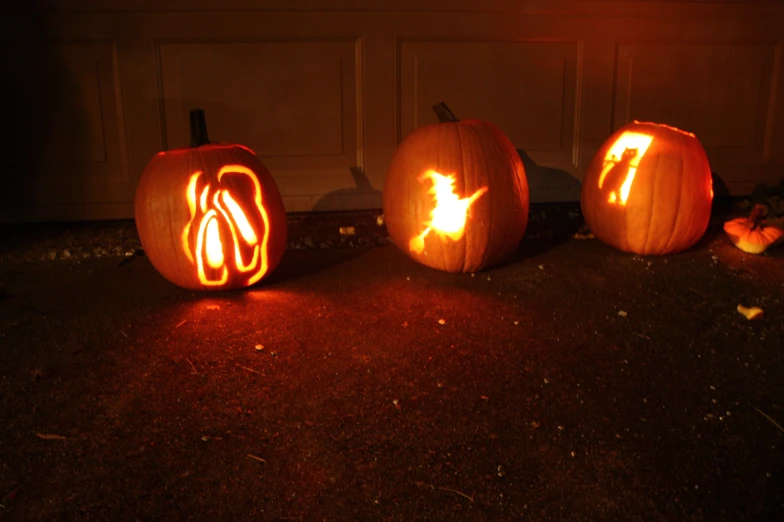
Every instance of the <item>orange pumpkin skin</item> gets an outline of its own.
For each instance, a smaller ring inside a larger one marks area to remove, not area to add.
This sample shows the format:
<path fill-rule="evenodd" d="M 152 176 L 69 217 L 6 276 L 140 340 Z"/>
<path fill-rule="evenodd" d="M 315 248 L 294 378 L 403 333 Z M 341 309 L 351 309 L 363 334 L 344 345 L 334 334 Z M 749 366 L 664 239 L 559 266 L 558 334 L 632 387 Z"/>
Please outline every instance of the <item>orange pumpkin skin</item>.
<path fill-rule="evenodd" d="M 140 239 L 146 255 L 158 272 L 171 282 L 184 288 L 198 290 L 226 290 L 250 286 L 273 271 L 280 261 L 286 247 L 287 223 L 282 198 L 273 178 L 252 150 L 240 145 L 211 143 L 203 145 L 161 152 L 152 158 L 140 178 L 135 197 L 135 220 Z M 210 238 L 220 237 L 222 263 L 213 267 L 206 261 Z M 243 228 L 243 218 L 251 228 Z"/>
<path fill-rule="evenodd" d="M 737 218 L 724 223 L 723 228 L 733 244 L 737 247 L 745 252 L 752 254 L 759 254 L 763 253 L 771 246 L 776 244 L 784 239 L 784 231 L 780 228 L 773 226 L 754 228 L 750 224 L 748 218 Z"/>
<path fill-rule="evenodd" d="M 597 238 L 618 250 L 645 255 L 660 255 L 678 252 L 689 248 L 702 238 L 708 226 L 713 195 L 711 173 L 707 156 L 701 144 L 693 134 L 662 124 L 635 121 L 620 128 L 602 145 L 585 173 L 581 190 L 581 206 L 585 221 Z"/>
<path fill-rule="evenodd" d="M 764 217 L 767 212 L 763 205 L 755 205 L 749 217 L 735 218 L 724 223 L 723 228 L 733 245 L 747 253 L 754 254 L 764 253 L 770 247 L 784 240 L 784 229 L 767 221 Z"/>
<path fill-rule="evenodd" d="M 407 136 L 396 149 L 387 173 L 383 194 L 384 217 L 389 234 L 399 249 L 416 261 L 430 267 L 450 272 L 474 272 L 498 263 L 516 249 L 524 234 L 528 219 L 529 195 L 527 180 L 522 162 L 513 145 L 501 130 L 492 124 L 481 120 L 462 120 L 422 126 Z M 427 178 L 430 171 L 453 177 L 452 198 L 475 198 L 466 211 L 464 231 L 459 235 L 444 235 L 434 231 L 428 232 L 436 203 L 434 194 L 435 178 Z M 414 242 L 419 242 L 419 251 L 411 248 Z"/>

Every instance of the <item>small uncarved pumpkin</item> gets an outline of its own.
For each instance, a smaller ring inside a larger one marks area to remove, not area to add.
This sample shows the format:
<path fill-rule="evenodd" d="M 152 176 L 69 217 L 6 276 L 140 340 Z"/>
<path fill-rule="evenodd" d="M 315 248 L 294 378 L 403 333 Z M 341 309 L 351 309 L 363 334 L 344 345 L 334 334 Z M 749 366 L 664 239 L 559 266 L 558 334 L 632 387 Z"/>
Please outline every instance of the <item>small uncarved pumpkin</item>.
<path fill-rule="evenodd" d="M 135 196 L 135 219 L 142 246 L 152 265 L 169 281 L 184 288 L 203 290 L 233 289 L 252 285 L 271 272 L 279 263 L 286 246 L 286 216 L 281 196 L 273 178 L 251 149 L 238 144 L 210 143 L 207 137 L 206 123 L 202 110 L 191 111 L 191 146 L 159 153 L 150 160 L 140 179 Z"/>
<path fill-rule="evenodd" d="M 529 199 L 528 185 L 522 162 L 515 148 L 502 131 L 489 122 L 478 120 L 457 120 L 444 103 L 434 106 L 441 122 L 418 128 L 406 137 L 397 148 L 387 173 L 383 194 L 384 217 L 390 235 L 399 249 L 416 261 L 430 267 L 450 272 L 474 272 L 498 263 L 510 254 L 518 245 L 524 234 L 528 219 Z"/>
<path fill-rule="evenodd" d="M 764 252 L 773 245 L 784 240 L 784 229 L 765 219 L 766 207 L 762 205 L 755 205 L 748 217 L 740 217 L 725 222 L 723 228 L 733 245 L 747 253 L 759 254 Z"/>
<path fill-rule="evenodd" d="M 704 235 L 709 222 L 713 195 L 710 165 L 704 148 L 694 135 L 667 125 L 634 121 L 617 130 L 600 148 L 586 172 L 582 182 L 581 203 L 584 218 L 594 235 L 602 241 L 618 250 L 645 255 L 657 255 L 678 252 L 693 246 Z"/>

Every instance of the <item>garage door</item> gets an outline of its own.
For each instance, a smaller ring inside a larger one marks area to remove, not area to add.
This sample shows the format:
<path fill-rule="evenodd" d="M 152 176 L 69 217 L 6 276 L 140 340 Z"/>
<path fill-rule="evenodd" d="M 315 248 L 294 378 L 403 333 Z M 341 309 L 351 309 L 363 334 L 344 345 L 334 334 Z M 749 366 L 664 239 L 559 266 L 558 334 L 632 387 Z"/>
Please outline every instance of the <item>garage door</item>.
<path fill-rule="evenodd" d="M 660 121 L 694 132 L 704 144 L 714 169 L 730 194 L 743 195 L 759 182 L 773 182 L 784 175 L 784 6 L 780 1 L 694 2 L 471 0 L 190 0 L 49 0 L 36 11 L 1 13 L 3 81 L 0 87 L 4 133 L 0 157 L 3 184 L 0 217 L 3 221 L 78 220 L 132 218 L 134 187 L 147 161 L 155 152 L 188 144 L 188 110 L 205 109 L 212 139 L 244 143 L 255 149 L 275 177 L 289 212 L 379 208 L 386 169 L 398 141 L 417 126 L 437 121 L 430 106 L 443 99 L 459 117 L 490 119 L 504 130 L 525 157 L 533 201 L 571 201 L 579 198 L 579 179 L 595 151 L 612 130 L 633 119 Z"/>

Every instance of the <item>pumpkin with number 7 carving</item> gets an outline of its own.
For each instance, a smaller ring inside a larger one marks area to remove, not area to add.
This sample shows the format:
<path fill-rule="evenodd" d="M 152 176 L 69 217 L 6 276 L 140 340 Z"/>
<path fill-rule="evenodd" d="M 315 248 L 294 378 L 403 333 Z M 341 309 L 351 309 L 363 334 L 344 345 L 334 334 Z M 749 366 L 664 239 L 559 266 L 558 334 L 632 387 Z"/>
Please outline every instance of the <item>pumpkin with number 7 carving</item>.
<path fill-rule="evenodd" d="M 251 149 L 237 144 L 209 143 L 204 115 L 200 109 L 191 112 L 191 147 L 159 152 L 148 164 L 138 184 L 135 199 L 135 220 L 140 239 L 146 255 L 156 270 L 173 283 L 188 289 L 207 290 L 231 289 L 250 286 L 269 274 L 279 263 L 286 246 L 286 216 L 281 196 L 273 178 Z"/>
<path fill-rule="evenodd" d="M 667 254 L 684 250 L 694 245 L 705 234 L 709 221 L 713 196 L 711 172 L 706 153 L 695 135 L 667 125 L 634 121 L 617 130 L 600 148 L 586 172 L 582 182 L 581 204 L 585 222 L 597 238 L 618 250 L 645 255 Z"/>

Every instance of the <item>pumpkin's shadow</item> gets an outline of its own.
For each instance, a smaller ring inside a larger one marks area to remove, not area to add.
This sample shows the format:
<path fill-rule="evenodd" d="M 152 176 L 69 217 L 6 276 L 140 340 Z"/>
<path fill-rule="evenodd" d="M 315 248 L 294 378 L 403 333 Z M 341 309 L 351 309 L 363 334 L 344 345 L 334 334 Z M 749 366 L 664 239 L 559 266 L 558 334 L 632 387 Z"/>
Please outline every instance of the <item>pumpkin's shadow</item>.
<path fill-rule="evenodd" d="M 327 193 L 320 198 L 313 206 L 312 211 L 316 213 L 326 211 L 353 210 L 361 208 L 372 209 L 380 209 L 382 206 L 382 191 L 374 188 L 371 183 L 366 174 L 360 167 L 351 167 L 349 171 L 355 185 L 354 187 L 341 189 Z"/>
<path fill-rule="evenodd" d="M 308 251 L 298 250 L 287 250 L 275 271 L 257 285 L 250 288 L 259 289 L 300 278 L 313 275 L 366 254 L 369 250 L 362 248 L 321 249 L 317 254 Z"/>
<path fill-rule="evenodd" d="M 713 197 L 711 213 L 713 220 L 725 220 L 732 214 L 734 205 L 732 197 L 726 184 L 721 176 L 716 172 L 712 172 L 712 179 Z"/>
<path fill-rule="evenodd" d="M 516 149 L 525 169 L 530 198 L 529 217 L 525 236 L 513 252 L 493 268 L 501 268 L 539 257 L 571 240 L 584 224 L 579 204 L 581 187 L 581 182 L 571 174 L 563 170 L 537 164 L 523 149 Z"/>
<path fill-rule="evenodd" d="M 365 254 L 368 248 L 388 243 L 386 229 L 375 224 L 376 216 L 381 214 L 381 191 L 373 187 L 363 170 L 358 167 L 349 168 L 355 187 L 337 190 L 321 197 L 308 212 L 289 214 L 288 248 L 279 267 L 268 279 L 269 283 L 306 276 Z M 355 228 L 355 235 L 341 233 L 342 228 Z M 321 251 L 318 255 L 310 255 L 302 253 L 313 249 Z"/>
<path fill-rule="evenodd" d="M 555 168 L 539 165 L 522 149 L 515 149 L 522 161 L 528 182 L 530 200 L 538 202 L 569 202 L 580 201 L 581 182 L 571 174 L 563 170 Z"/>
<path fill-rule="evenodd" d="M 553 250 L 570 241 L 571 240 L 565 238 L 549 239 L 528 239 L 524 238 L 518 246 L 516 250 L 511 253 L 505 260 L 498 264 L 495 268 L 500 268 L 540 257 Z"/>

